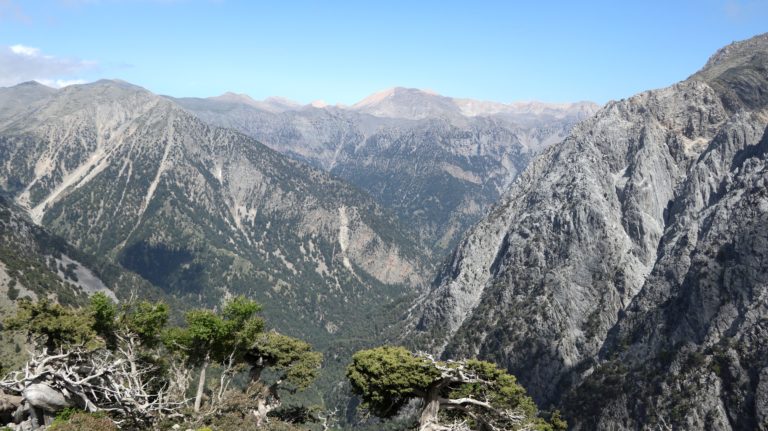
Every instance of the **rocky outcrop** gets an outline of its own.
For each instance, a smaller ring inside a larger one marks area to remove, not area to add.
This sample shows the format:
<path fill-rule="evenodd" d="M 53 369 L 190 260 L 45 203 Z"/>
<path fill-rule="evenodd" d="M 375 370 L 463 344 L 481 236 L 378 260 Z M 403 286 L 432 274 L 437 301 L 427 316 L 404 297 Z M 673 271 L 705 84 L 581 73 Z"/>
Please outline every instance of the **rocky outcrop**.
<path fill-rule="evenodd" d="M 15 395 L 7 394 L 0 390 L 0 424 L 4 425 L 10 423 L 14 422 L 15 411 L 16 412 L 22 404 L 22 397 Z"/>
<path fill-rule="evenodd" d="M 550 148 L 513 184 L 492 212 L 466 235 L 438 277 L 430 293 L 413 309 L 411 334 L 420 338 L 420 343 L 448 357 L 480 356 L 506 365 L 541 403 L 566 407 L 574 427 L 585 429 L 639 429 L 668 426 L 687 429 L 750 429 L 765 427 L 763 405 L 764 331 L 768 238 L 766 228 L 766 129 L 768 117 L 768 35 L 732 45 L 716 54 L 703 70 L 677 85 L 608 104 L 593 117 L 575 127 L 563 144 Z"/>

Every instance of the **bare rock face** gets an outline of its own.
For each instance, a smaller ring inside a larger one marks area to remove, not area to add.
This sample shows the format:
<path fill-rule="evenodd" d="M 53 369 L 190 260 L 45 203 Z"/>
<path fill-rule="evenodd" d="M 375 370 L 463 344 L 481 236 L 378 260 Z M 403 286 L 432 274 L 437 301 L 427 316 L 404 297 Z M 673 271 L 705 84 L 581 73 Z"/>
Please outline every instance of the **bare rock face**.
<path fill-rule="evenodd" d="M 768 273 L 768 205 L 766 160 L 768 156 L 768 36 L 763 35 L 720 51 L 701 72 L 678 84 L 606 105 L 592 118 L 576 126 L 563 144 L 551 148 L 529 166 L 485 219 L 466 235 L 436 280 L 430 293 L 413 309 L 410 333 L 423 345 L 448 357 L 480 356 L 506 365 L 541 403 L 565 407 L 574 426 L 580 429 L 638 429 L 669 426 L 684 429 L 765 429 L 765 384 L 760 381 L 765 362 Z"/>

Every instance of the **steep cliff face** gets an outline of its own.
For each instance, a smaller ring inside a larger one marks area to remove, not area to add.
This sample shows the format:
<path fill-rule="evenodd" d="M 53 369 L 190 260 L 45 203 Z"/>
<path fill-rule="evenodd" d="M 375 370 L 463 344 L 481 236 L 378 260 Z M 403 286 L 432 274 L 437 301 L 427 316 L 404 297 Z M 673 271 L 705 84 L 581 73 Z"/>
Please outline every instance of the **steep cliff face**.
<path fill-rule="evenodd" d="M 768 129 L 744 117 L 733 119 L 715 139 L 712 148 L 702 155 L 703 166 L 696 170 L 683 187 L 690 194 L 671 210 L 672 221 L 659 245 L 659 258 L 641 290 L 611 332 L 596 361 L 584 364 L 585 380 L 567 395 L 564 404 L 579 421 L 580 429 L 627 427 L 635 428 L 667 425 L 689 429 L 766 429 L 768 413 L 766 375 L 768 344 L 768 227 L 768 165 L 765 160 L 768 149 Z M 712 170 L 723 172 L 718 181 L 713 182 Z"/>
<path fill-rule="evenodd" d="M 568 404 L 573 423 L 586 429 L 598 425 L 609 430 L 612 426 L 651 427 L 650 417 L 675 411 L 677 416 L 663 420 L 687 427 L 718 423 L 721 428 L 748 429 L 761 413 L 759 390 L 745 389 L 733 380 L 699 368 L 682 379 L 690 383 L 658 389 L 650 363 L 662 356 L 666 362 L 661 380 L 676 374 L 689 351 L 703 355 L 704 364 L 713 360 L 712 346 L 728 335 L 749 354 L 762 348 L 766 264 L 765 133 L 768 122 L 768 36 L 764 35 L 719 51 L 701 72 L 676 85 L 608 104 L 590 119 L 576 126 L 564 143 L 549 149 L 515 182 L 490 214 L 466 235 L 438 277 L 430 293 L 413 309 L 412 332 L 423 344 L 450 357 L 477 355 L 504 363 L 540 401 Z M 757 388 L 764 360 L 744 356 L 733 365 Z M 675 398 L 676 391 L 701 389 L 711 383 L 715 386 L 692 397 Z M 740 413 L 750 418 L 740 422 L 732 419 Z M 637 401 L 641 394 L 650 401 Z"/>
<path fill-rule="evenodd" d="M 658 258 L 642 289 L 611 332 L 601 352 L 598 365 L 589 371 L 585 381 L 567 396 L 565 404 L 572 410 L 591 409 L 594 415 L 580 415 L 580 429 L 666 425 L 691 429 L 768 429 L 768 324 L 768 136 L 768 37 L 763 36 L 723 48 L 693 80 L 704 80 L 716 90 L 730 114 L 689 172 L 668 212 L 667 228 L 659 244 Z M 622 389 L 619 396 L 590 399 L 584 395 L 607 380 L 610 390 Z"/>
<path fill-rule="evenodd" d="M 264 303 L 267 316 L 280 329 L 317 341 L 327 341 L 332 333 L 365 320 L 364 316 L 394 297 L 420 289 L 426 252 L 417 247 L 392 216 L 364 194 L 325 173 L 289 159 L 235 131 L 209 126 L 168 100 L 126 83 L 111 80 L 61 89 L 31 111 L 7 123 L 0 131 L 0 182 L 35 219 L 89 253 L 108 256 L 174 295 L 214 306 L 230 294 L 245 293 Z"/>
<path fill-rule="evenodd" d="M 598 108 L 589 102 L 555 105 L 530 103 L 509 105 L 498 103 L 455 99 L 416 89 L 394 88 L 371 96 L 350 108 L 299 106 L 275 108 L 270 103 L 245 100 L 231 96 L 206 99 L 178 99 L 177 102 L 206 122 L 238 130 L 255 138 L 278 151 L 322 168 L 364 190 L 385 207 L 392 209 L 402 222 L 413 227 L 422 243 L 438 251 L 437 256 L 452 248 L 466 229 L 481 218 L 506 187 L 527 165 L 530 159 L 544 148 L 561 141 L 574 124 L 593 113 Z"/>

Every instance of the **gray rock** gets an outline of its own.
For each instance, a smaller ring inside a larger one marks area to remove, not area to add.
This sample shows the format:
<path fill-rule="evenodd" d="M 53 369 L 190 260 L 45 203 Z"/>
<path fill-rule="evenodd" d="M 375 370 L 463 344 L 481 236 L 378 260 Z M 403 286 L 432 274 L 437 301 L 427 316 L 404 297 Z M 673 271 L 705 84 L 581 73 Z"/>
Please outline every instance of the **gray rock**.
<path fill-rule="evenodd" d="M 413 309 L 408 333 L 419 345 L 449 357 L 476 356 L 494 360 L 512 371 L 541 405 L 555 405 L 567 410 L 571 425 L 578 429 L 648 429 L 669 426 L 676 429 L 754 429 L 766 426 L 756 392 L 765 362 L 768 272 L 768 208 L 766 160 L 768 156 L 768 35 L 762 35 L 719 52 L 703 70 L 681 83 L 608 104 L 593 117 L 575 127 L 563 144 L 550 148 L 521 175 L 487 217 L 465 236 L 427 295 Z"/>
<path fill-rule="evenodd" d="M 27 386 L 22 393 L 25 401 L 32 407 L 43 410 L 47 412 L 57 412 L 65 408 L 77 405 L 73 400 L 66 396 L 60 391 L 42 383 L 35 383 Z"/>

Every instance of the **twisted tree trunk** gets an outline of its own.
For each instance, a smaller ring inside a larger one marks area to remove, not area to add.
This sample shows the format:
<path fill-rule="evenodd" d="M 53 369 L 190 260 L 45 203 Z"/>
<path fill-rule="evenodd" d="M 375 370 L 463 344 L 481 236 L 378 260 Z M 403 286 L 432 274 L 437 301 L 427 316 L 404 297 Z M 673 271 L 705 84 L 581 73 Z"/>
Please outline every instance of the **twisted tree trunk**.
<path fill-rule="evenodd" d="M 267 415 L 272 411 L 278 408 L 281 404 L 278 392 L 278 386 L 280 382 L 278 379 L 278 381 L 266 388 L 260 396 L 257 402 L 257 407 L 253 412 L 258 427 L 262 425 L 267 421 Z"/>
<path fill-rule="evenodd" d="M 440 405 L 440 385 L 435 385 L 429 389 L 424 398 L 424 407 L 421 413 L 419 431 L 443 431 L 448 429 L 448 428 L 439 424 L 439 419 L 438 417 Z"/>

